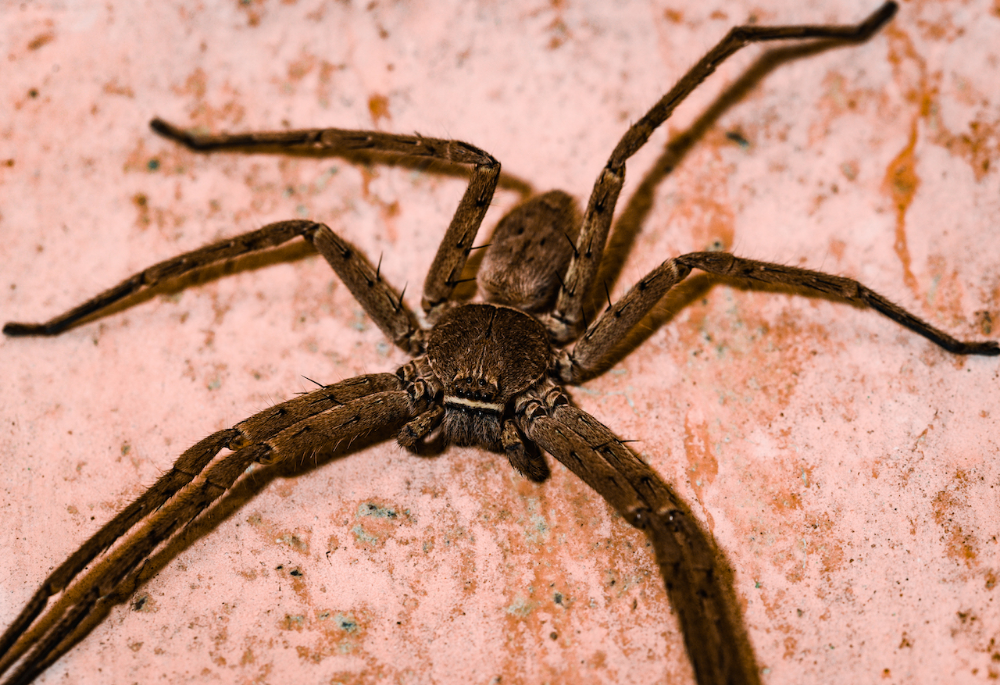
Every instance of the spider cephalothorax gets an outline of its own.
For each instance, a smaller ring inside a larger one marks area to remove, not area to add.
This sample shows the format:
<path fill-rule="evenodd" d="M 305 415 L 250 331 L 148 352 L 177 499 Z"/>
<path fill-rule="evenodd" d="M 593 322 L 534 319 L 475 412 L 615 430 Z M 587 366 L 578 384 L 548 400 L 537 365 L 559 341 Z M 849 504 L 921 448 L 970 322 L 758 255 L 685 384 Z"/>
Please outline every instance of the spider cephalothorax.
<path fill-rule="evenodd" d="M 573 405 L 562 385 L 578 384 L 600 373 L 607 358 L 666 293 L 694 269 L 819 294 L 874 309 L 955 354 L 1000 355 L 997 342 L 960 342 L 855 281 L 810 270 L 741 258 L 724 252 L 696 252 L 665 260 L 590 323 L 587 315 L 627 162 L 682 100 L 726 58 L 748 43 L 796 37 L 863 42 L 894 15 L 897 5 L 889 1 L 858 26 L 738 26 L 696 64 L 647 114 L 627 130 L 601 171 L 581 218 L 570 195 L 555 190 L 528 200 L 500 219 L 476 277 L 486 303 L 458 303 L 453 296 L 498 183 L 500 163 L 487 152 L 459 141 L 367 131 L 317 129 L 263 133 L 197 135 L 154 119 L 153 130 L 194 150 L 280 150 L 339 153 L 367 150 L 409 157 L 426 157 L 471 167 L 469 185 L 442 240 L 424 283 L 421 305 L 430 327 L 425 329 L 369 261 L 325 224 L 300 219 L 278 222 L 154 265 L 45 324 L 7 323 L 3 330 L 7 336 L 54 335 L 103 312 L 132 294 L 186 272 L 302 238 L 314 246 L 386 336 L 413 359 L 395 372 L 368 374 L 326 386 L 274 406 L 207 437 L 182 453 L 171 469 L 54 570 L 0 639 L 0 670 L 19 663 L 11 682 L 28 682 L 64 651 L 103 597 L 134 580 L 156 548 L 212 506 L 252 464 L 284 461 L 335 450 L 360 436 L 395 434 L 400 444 L 413 449 L 436 433 L 444 444 L 472 445 L 504 454 L 518 471 L 539 482 L 549 473 L 541 451 L 552 455 L 599 493 L 624 519 L 649 535 L 699 683 L 756 683 L 758 674 L 722 556 L 673 490 L 601 422 Z M 34 634 L 28 631 L 51 598 L 76 582 L 71 601 L 56 605 Z M 75 582 L 87 565 L 132 529 L 138 528 L 95 569 Z"/>
<path fill-rule="evenodd" d="M 477 445 L 492 451 L 512 450 L 520 441 L 512 422 L 512 404 L 516 396 L 534 386 L 546 376 L 551 354 L 545 330 L 535 318 L 514 308 L 490 304 L 466 304 L 450 309 L 428 333 L 426 361 L 434 377 L 421 379 L 441 387 L 442 425 L 447 441 L 458 445 Z"/>

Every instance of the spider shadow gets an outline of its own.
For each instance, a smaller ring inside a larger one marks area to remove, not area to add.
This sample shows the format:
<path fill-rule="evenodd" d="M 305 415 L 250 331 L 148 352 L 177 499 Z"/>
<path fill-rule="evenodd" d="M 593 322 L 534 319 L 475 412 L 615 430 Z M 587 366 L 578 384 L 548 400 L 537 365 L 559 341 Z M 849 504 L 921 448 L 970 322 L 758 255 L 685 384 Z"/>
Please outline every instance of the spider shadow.
<path fill-rule="evenodd" d="M 111 593 L 99 599 L 93 609 L 41 663 L 39 672 L 43 671 L 83 640 L 101 623 L 116 606 L 131 602 L 131 611 L 141 611 L 146 601 L 145 595 L 132 602 L 132 597 L 144 587 L 147 582 L 178 557 L 237 513 L 276 479 L 302 476 L 342 458 L 348 457 L 393 437 L 401 424 L 354 439 L 347 447 L 289 462 L 257 467 L 247 472 L 217 501 L 187 526 L 170 538 L 142 564 L 128 575 Z M 19 646 L 37 643 L 91 587 L 90 578 L 99 578 L 103 569 L 117 559 L 122 547 L 119 543 L 98 562 L 82 573 L 23 635 L 4 657 L 4 663 L 13 663 L 22 658 L 29 648 Z M 157 516 L 152 516 L 122 539 L 131 539 L 134 533 L 146 528 Z"/>
<path fill-rule="evenodd" d="M 622 209 L 614 224 L 595 282 L 608 284 L 609 290 L 618 280 L 646 220 L 654 205 L 656 189 L 688 155 L 693 148 L 730 108 L 746 97 L 766 76 L 786 63 L 855 44 L 844 40 L 830 40 L 820 42 L 770 49 L 758 57 L 731 86 L 725 89 L 687 129 L 672 137 Z M 615 348 L 591 377 L 595 377 L 611 368 L 642 344 L 662 326 L 668 324 L 680 310 L 702 298 L 718 283 L 746 290 L 792 294 L 842 303 L 847 301 L 837 297 L 815 292 L 806 292 L 792 287 L 764 285 L 740 279 L 697 274 L 689 277 L 669 292 Z M 588 308 L 588 315 L 592 322 L 603 307 L 604 291 L 599 288 L 592 293 Z M 732 246 L 720 244 L 715 249 L 727 249 Z"/>

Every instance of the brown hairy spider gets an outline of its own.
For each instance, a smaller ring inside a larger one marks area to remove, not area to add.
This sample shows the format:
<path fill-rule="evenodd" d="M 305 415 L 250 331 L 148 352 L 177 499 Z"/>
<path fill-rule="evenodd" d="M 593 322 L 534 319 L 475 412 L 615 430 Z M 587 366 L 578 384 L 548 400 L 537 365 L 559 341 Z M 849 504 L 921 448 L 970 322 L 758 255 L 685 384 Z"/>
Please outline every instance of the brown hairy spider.
<path fill-rule="evenodd" d="M 463 142 L 376 132 L 319 129 L 268 133 L 195 135 L 155 118 L 150 125 L 157 133 L 196 150 L 374 151 L 381 154 L 428 158 L 472 166 L 470 181 L 426 277 L 421 305 L 430 327 L 425 330 L 367 259 L 325 225 L 307 220 L 282 221 L 156 264 L 44 324 L 7 323 L 6 336 L 55 335 L 100 314 L 135 293 L 182 274 L 303 237 L 317 249 L 388 338 L 414 358 L 393 373 L 368 374 L 326 386 L 267 409 L 190 447 L 150 489 L 117 515 L 52 572 L 0 639 L 0 673 L 15 667 L 8 683 L 28 683 L 63 653 L 100 600 L 136 578 L 155 549 L 213 505 L 254 462 L 268 464 L 336 450 L 358 436 L 395 434 L 400 445 L 416 451 L 429 442 L 474 446 L 505 455 L 516 471 L 539 483 L 549 475 L 542 451 L 551 454 L 601 495 L 628 522 L 646 532 L 652 544 L 699 683 L 751 683 L 760 680 L 735 602 L 725 561 L 673 490 L 597 419 L 574 407 L 561 386 L 581 383 L 601 373 L 604 361 L 665 293 L 695 269 L 818 293 L 872 308 L 953 353 L 999 355 L 997 342 L 960 342 L 851 279 L 714 252 L 695 252 L 665 261 L 590 324 L 586 316 L 627 162 L 688 94 L 733 53 L 752 42 L 806 38 L 864 42 L 893 16 L 898 6 L 890 1 L 856 26 L 736 27 L 693 67 L 651 110 L 625 133 L 599 175 L 581 222 L 577 222 L 573 198 L 558 189 L 529 199 L 499 220 L 475 279 L 486 301 L 464 304 L 452 299 L 498 181 L 501 164 L 486 152 Z M 139 524 L 144 526 L 75 587 L 75 600 L 30 644 L 19 643 L 53 596 L 67 588 L 94 559 Z"/>

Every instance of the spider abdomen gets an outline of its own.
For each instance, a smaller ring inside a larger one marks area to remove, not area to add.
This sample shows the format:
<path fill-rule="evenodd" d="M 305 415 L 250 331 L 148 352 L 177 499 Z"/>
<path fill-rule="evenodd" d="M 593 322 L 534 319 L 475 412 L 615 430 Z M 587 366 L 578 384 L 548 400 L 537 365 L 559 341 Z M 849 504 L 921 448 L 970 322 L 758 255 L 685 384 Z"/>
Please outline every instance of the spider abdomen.
<path fill-rule="evenodd" d="M 573 253 L 578 230 L 574 198 L 562 191 L 554 190 L 531 198 L 508 212 L 495 228 L 477 276 L 478 287 L 491 302 L 513 306 L 525 311 L 537 312 L 545 310 L 553 301 Z"/>

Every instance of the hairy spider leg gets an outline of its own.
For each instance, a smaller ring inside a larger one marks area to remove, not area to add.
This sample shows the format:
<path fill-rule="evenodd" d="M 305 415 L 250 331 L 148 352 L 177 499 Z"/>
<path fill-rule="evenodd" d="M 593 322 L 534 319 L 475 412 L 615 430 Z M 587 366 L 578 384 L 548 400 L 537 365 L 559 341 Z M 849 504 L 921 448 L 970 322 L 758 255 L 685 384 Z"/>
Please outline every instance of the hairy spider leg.
<path fill-rule="evenodd" d="M 606 500 L 631 524 L 645 531 L 653 546 L 671 604 L 679 619 L 687 651 L 699 684 L 757 684 L 759 680 L 750 642 L 743 628 L 731 583 L 720 582 L 719 574 L 732 576 L 723 555 L 716 551 L 709 535 L 701 529 L 683 502 L 657 474 L 593 416 L 571 405 L 563 389 L 553 385 L 546 393 L 535 392 L 523 400 L 517 412 L 519 426 L 526 436 L 572 471 Z"/>
<path fill-rule="evenodd" d="M 894 15 L 898 8 L 896 2 L 887 2 L 858 25 L 800 25 L 769 27 L 747 25 L 735 27 L 688 71 L 652 108 L 623 135 L 595 182 L 584 216 L 575 251 L 564 279 L 549 325 L 555 340 L 565 343 L 577 337 L 585 325 L 585 310 L 603 253 L 618 197 L 624 183 L 626 161 L 644 145 L 655 130 L 669 118 L 676 107 L 724 61 L 740 49 L 750 44 L 767 41 L 797 39 L 829 39 L 855 43 L 865 42 Z"/>
<path fill-rule="evenodd" d="M 601 315 L 587 330 L 570 352 L 563 352 L 556 362 L 555 375 L 566 383 L 578 383 L 597 374 L 604 367 L 600 364 L 668 290 L 685 278 L 695 268 L 718 276 L 743 279 L 771 285 L 780 285 L 818 294 L 836 297 L 856 306 L 873 309 L 954 354 L 1000 356 L 1000 345 L 994 341 L 960 341 L 928 323 L 853 279 L 800 268 L 742 258 L 725 252 L 698 252 L 687 254 L 665 261 L 641 280 Z"/>
<path fill-rule="evenodd" d="M 954 354 L 995 356 L 1000 354 L 1000 345 L 994 341 L 960 341 L 902 308 L 853 279 L 800 268 L 742 258 L 724 252 L 695 252 L 677 257 L 674 261 L 689 268 L 696 268 L 715 275 L 741 278 L 768 284 L 786 285 L 840 298 L 857 306 L 871 308 Z"/>
<path fill-rule="evenodd" d="M 89 316 L 98 314 L 128 296 L 182 274 L 243 255 L 278 246 L 300 236 L 312 244 L 331 266 L 365 310 L 389 339 L 408 352 L 420 348 L 414 336 L 418 329 L 413 314 L 401 304 L 400 296 L 384 281 L 363 255 L 324 224 L 306 220 L 290 220 L 269 224 L 259 229 L 165 260 L 131 276 L 115 286 L 48 322 L 37 324 L 11 322 L 4 325 L 3 333 L 10 336 L 56 335 Z"/>
<path fill-rule="evenodd" d="M 377 132 L 328 129 L 233 134 L 197 135 L 155 118 L 150 125 L 159 134 L 199 151 L 226 150 L 251 151 L 264 149 L 324 151 L 343 153 L 369 150 L 411 157 L 425 157 L 474 166 L 469 183 L 435 256 L 424 285 L 423 308 L 430 318 L 450 296 L 472 249 L 472 244 L 492 199 L 499 178 L 500 164 L 489 154 L 463 142 Z M 9 336 L 56 335 L 85 319 L 144 289 L 185 273 L 246 254 L 275 247 L 300 235 L 311 242 L 326 259 L 387 337 L 410 354 L 418 354 L 420 346 L 414 316 L 402 305 L 401 296 L 385 283 L 376 269 L 355 249 L 325 225 L 316 222 L 292 220 L 274 223 L 155 264 L 49 321 L 38 324 L 12 322 L 5 325 L 2 332 Z"/>
<path fill-rule="evenodd" d="M 28 683 L 72 645 L 67 639 L 94 608 L 100 598 L 112 592 L 149 558 L 155 548 L 199 515 L 230 488 L 252 462 L 270 463 L 296 455 L 327 451 L 352 438 L 379 429 L 401 425 L 422 410 L 422 400 L 395 374 L 384 373 L 361 376 L 322 388 L 264 410 L 230 428 L 210 435 L 183 453 L 170 470 L 156 484 L 105 525 L 49 576 L 0 639 L 0 675 L 29 651 L 8 683 Z M 81 580 L 83 594 L 70 607 L 55 606 L 41 621 L 44 632 L 27 651 L 10 649 L 37 617 L 51 597 L 66 588 L 87 564 L 144 519 L 147 524 Z M 236 450 L 212 463 L 222 448 Z"/>
<path fill-rule="evenodd" d="M 425 279 L 422 307 L 431 320 L 440 306 L 447 302 L 460 277 L 485 214 L 489 207 L 499 179 L 501 165 L 493 156 L 481 149 L 461 141 L 370 131 L 358 131 L 332 128 L 285 131 L 203 135 L 186 132 L 159 119 L 154 119 L 150 124 L 155 131 L 194 150 L 203 151 L 233 150 L 242 152 L 267 151 L 344 153 L 366 151 L 395 154 L 408 157 L 426 157 L 473 167 L 468 187 L 455 212 Z"/>

